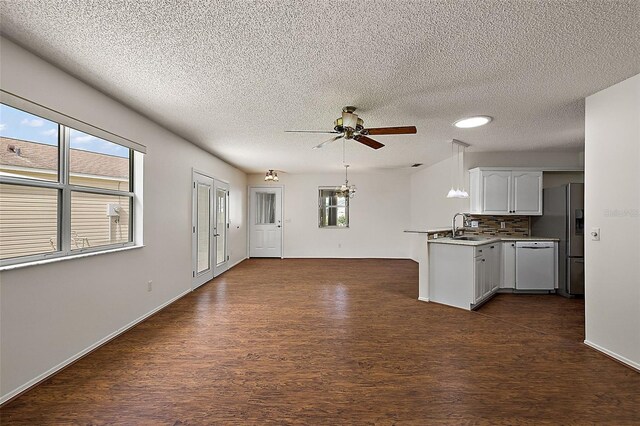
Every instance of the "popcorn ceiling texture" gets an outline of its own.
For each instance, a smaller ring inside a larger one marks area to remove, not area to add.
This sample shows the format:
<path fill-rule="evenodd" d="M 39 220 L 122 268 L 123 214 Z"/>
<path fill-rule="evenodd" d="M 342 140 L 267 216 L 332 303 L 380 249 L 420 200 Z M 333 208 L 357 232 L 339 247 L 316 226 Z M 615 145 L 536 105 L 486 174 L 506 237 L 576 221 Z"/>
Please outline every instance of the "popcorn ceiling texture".
<path fill-rule="evenodd" d="M 288 129 L 330 130 L 344 105 L 356 105 L 367 127 L 417 125 L 418 135 L 378 137 L 387 146 L 378 152 L 349 141 L 346 155 L 354 173 L 363 168 L 407 166 L 416 162 L 432 164 L 450 155 L 448 143 L 453 137 L 472 144 L 470 151 L 582 150 L 584 139 L 584 98 L 640 72 L 640 3 L 636 0 L 544 1 L 498 0 L 434 1 L 385 0 L 259 1 L 130 0 L 7 0 L 0 2 L 3 34 L 31 51 L 135 109 L 178 134 L 248 172 L 277 169 L 295 173 L 341 169 L 342 147 L 339 142 L 321 150 L 311 150 L 327 135 L 283 133 Z M 470 130 L 452 128 L 454 120 L 474 114 L 488 114 L 496 118 L 489 126 Z"/>

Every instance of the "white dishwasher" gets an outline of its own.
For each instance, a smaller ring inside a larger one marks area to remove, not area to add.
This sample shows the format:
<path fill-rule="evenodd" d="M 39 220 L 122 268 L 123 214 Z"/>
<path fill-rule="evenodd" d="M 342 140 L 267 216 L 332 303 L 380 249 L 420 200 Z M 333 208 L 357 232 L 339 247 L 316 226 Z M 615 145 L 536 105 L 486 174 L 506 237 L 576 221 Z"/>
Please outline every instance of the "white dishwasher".
<path fill-rule="evenodd" d="M 555 243 L 543 241 L 521 241 L 516 243 L 516 282 L 515 286 L 516 290 L 555 290 Z"/>

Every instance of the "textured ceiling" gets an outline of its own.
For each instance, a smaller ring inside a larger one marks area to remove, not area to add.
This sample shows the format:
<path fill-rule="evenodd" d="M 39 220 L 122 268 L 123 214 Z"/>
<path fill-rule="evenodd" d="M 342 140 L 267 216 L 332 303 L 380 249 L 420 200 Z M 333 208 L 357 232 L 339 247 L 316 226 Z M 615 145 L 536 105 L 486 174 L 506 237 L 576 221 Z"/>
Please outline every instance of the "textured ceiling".
<path fill-rule="evenodd" d="M 295 173 L 341 169 L 341 142 L 320 150 L 310 149 L 325 139 L 325 135 L 283 133 L 287 129 L 330 130 L 344 105 L 355 105 L 368 127 L 416 125 L 418 135 L 375 137 L 387 146 L 375 151 L 349 140 L 345 151 L 352 170 L 404 166 L 417 162 L 431 164 L 448 156 L 450 149 L 446 142 L 455 138 L 471 144 L 474 151 L 580 150 L 584 140 L 584 97 L 640 72 L 640 1 L 626 1 L 391 1 L 214 1 L 167 1 L 5 0 L 0 3 L 1 33 L 42 57 L 247 172 L 261 172 L 268 168 Z M 450 123 L 475 113 L 495 116 L 493 123 L 478 129 L 455 129 Z"/>

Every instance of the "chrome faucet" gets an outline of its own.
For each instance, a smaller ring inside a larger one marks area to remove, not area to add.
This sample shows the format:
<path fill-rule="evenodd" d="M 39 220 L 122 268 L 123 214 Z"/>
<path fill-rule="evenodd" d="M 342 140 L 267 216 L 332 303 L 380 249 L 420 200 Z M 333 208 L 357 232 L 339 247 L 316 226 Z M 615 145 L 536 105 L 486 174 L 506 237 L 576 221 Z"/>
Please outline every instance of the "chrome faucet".
<path fill-rule="evenodd" d="M 467 222 L 468 216 L 464 213 L 457 213 L 453 216 L 452 223 L 452 237 L 455 238 L 458 230 L 456 227 L 456 218 L 461 215 L 462 216 L 465 223 L 464 222 L 463 226 L 466 225 L 466 220 Z"/>

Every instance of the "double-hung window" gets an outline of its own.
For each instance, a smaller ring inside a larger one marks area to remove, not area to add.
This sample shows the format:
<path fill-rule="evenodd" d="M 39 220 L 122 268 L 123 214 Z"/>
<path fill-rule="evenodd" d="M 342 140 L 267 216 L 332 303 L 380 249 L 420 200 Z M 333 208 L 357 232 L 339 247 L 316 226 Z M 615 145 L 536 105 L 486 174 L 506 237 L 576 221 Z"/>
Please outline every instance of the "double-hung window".
<path fill-rule="evenodd" d="M 349 196 L 334 187 L 321 187 L 319 190 L 319 228 L 349 228 Z"/>
<path fill-rule="evenodd" d="M 141 149 L 133 142 L 48 109 L 3 92 L 0 107 L 0 266 L 12 265 L 47 259 L 107 250 L 134 245 L 134 207 L 140 203 L 134 187 L 134 170 L 141 165 Z"/>

